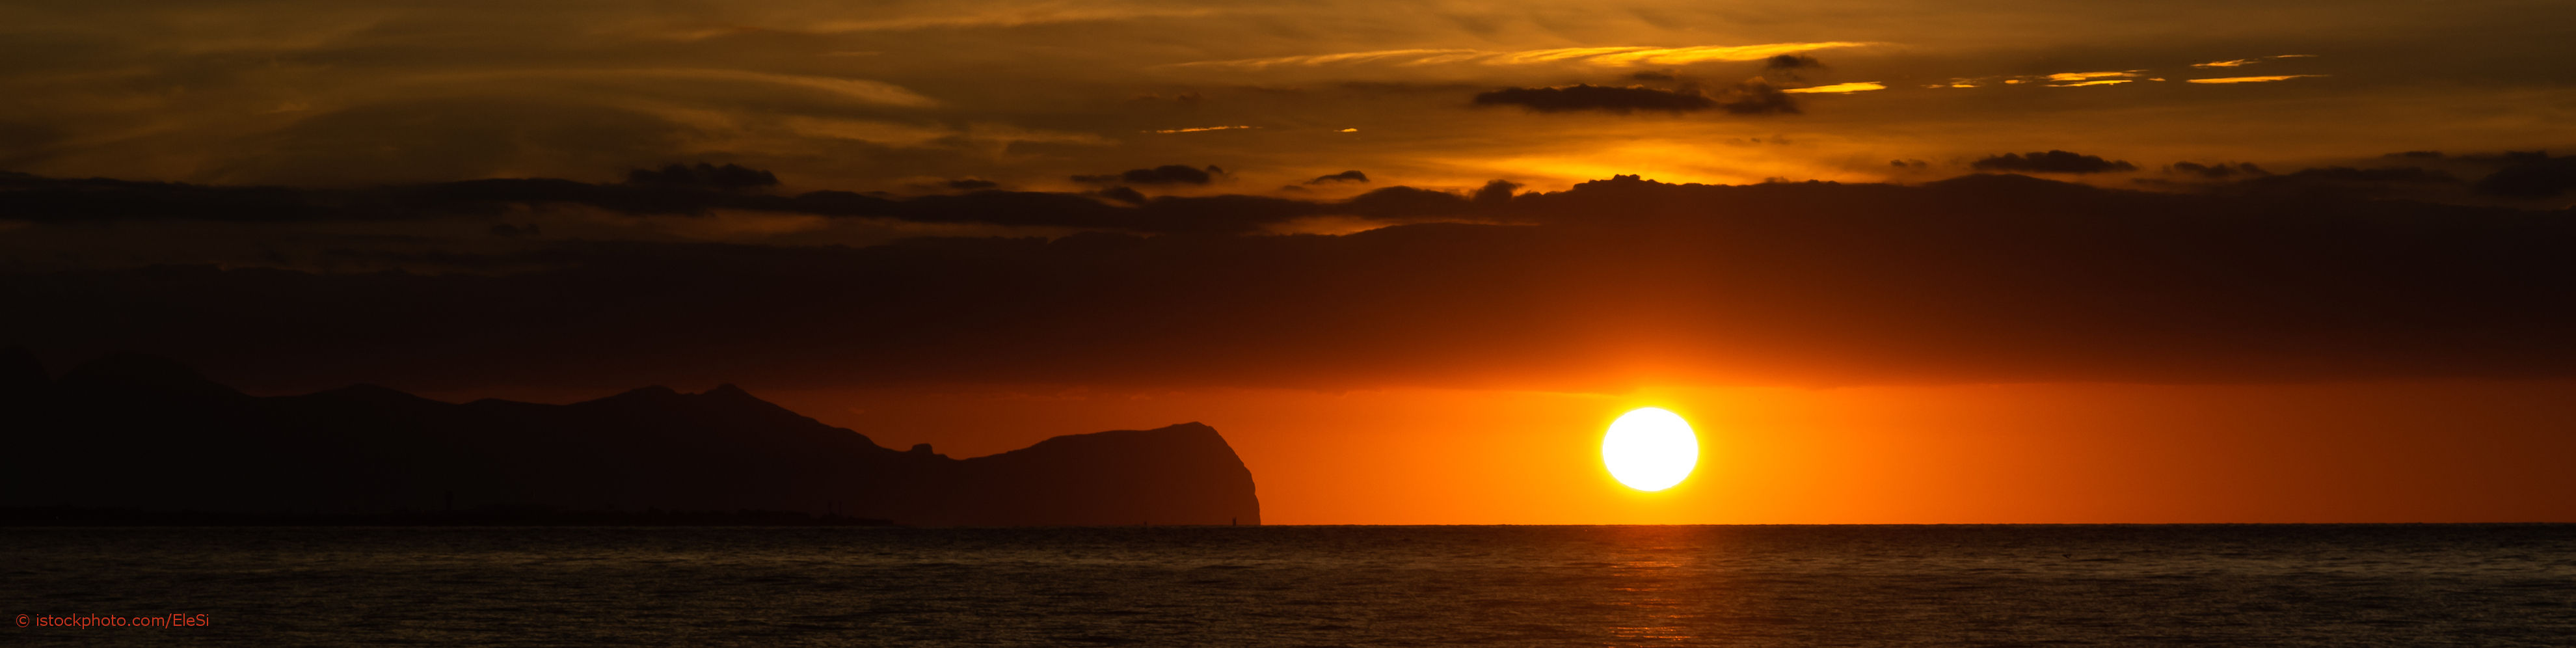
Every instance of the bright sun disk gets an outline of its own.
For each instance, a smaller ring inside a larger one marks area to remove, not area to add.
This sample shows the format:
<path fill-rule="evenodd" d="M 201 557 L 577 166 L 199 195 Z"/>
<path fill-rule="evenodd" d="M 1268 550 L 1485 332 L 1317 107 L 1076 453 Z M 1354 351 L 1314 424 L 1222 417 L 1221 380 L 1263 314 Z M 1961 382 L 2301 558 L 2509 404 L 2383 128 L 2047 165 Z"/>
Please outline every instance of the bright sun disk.
<path fill-rule="evenodd" d="M 1614 478 L 1625 485 L 1643 491 L 1661 491 L 1676 485 L 1689 476 L 1698 461 L 1699 447 L 1695 434 L 1689 424 L 1676 414 L 1660 408 L 1647 407 L 1630 411 L 1612 423 L 1602 442 L 1603 462 Z"/>

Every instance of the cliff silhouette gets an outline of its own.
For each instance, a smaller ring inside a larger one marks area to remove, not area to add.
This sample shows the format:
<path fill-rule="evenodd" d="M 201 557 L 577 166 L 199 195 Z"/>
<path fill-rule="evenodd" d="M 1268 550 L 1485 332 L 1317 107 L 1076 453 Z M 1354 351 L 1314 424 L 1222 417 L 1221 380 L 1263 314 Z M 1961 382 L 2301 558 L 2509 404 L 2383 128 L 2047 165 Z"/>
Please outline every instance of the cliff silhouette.
<path fill-rule="evenodd" d="M 656 386 L 564 406 L 497 400 L 450 404 L 368 384 L 296 396 L 254 397 L 207 379 L 185 365 L 145 355 L 113 355 L 76 367 L 56 380 L 23 348 L 0 354 L 0 495 L 0 506 L 260 514 L 394 514 L 497 509 L 567 511 L 763 511 L 880 519 L 912 525 L 996 525 L 1259 524 L 1259 505 L 1250 473 L 1217 431 L 1200 423 L 1056 437 L 1016 451 L 960 460 L 932 452 L 926 444 L 902 452 L 766 402 L 730 384 L 692 395 Z"/>

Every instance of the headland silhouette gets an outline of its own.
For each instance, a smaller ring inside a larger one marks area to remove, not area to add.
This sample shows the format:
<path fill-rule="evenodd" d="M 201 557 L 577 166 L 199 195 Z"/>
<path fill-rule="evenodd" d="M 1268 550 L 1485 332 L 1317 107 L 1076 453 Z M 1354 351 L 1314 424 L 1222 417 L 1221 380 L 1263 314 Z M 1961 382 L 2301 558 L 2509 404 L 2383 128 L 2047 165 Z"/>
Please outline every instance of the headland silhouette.
<path fill-rule="evenodd" d="M 314 519 L 520 523 L 888 522 L 924 526 L 1260 524 L 1253 477 L 1217 430 L 1199 423 L 1063 436 L 993 456 L 955 460 L 923 444 L 902 452 L 766 402 L 729 383 L 698 394 L 652 386 L 590 401 L 559 405 L 495 400 L 449 403 L 366 384 L 295 396 L 248 396 L 170 360 L 131 354 L 102 357 L 54 378 L 25 350 L 0 351 L 0 443 L 0 504 L 20 518 L 49 517 L 68 523 L 106 520 L 114 510 L 157 519 L 239 521 Z"/>

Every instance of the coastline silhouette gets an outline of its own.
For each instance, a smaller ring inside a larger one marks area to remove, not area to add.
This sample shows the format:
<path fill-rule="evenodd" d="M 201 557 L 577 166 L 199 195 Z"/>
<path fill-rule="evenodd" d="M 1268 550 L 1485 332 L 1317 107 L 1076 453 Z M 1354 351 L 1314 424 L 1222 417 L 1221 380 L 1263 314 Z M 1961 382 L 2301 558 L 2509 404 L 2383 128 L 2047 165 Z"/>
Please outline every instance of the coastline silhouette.
<path fill-rule="evenodd" d="M 201 520 L 371 519 L 417 522 L 432 513 L 471 513 L 463 519 L 506 522 L 614 523 L 626 521 L 870 522 L 934 526 L 1260 524 L 1252 476 L 1216 429 L 1197 423 L 1056 437 L 1002 454 L 955 460 L 921 443 L 904 452 L 880 446 L 861 433 L 820 423 L 727 384 L 696 394 L 655 386 L 563 406 L 487 399 L 458 405 L 364 384 L 296 396 L 247 396 L 168 359 L 128 354 L 104 356 L 52 379 L 25 349 L 0 353 L 0 402 L 8 413 L 0 507 L 77 517 L 109 509 Z"/>

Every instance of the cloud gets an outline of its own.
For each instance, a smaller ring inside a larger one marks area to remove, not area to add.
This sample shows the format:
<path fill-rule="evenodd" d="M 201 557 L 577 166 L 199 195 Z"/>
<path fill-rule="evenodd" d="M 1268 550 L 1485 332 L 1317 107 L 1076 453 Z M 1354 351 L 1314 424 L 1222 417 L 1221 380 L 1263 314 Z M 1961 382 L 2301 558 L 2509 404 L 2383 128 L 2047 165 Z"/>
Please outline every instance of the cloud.
<path fill-rule="evenodd" d="M 1158 93 L 1147 93 L 1139 95 L 1131 99 L 1131 103 L 1152 104 L 1167 104 L 1185 107 L 1194 107 L 1203 102 L 1204 98 L 1199 92 L 1179 92 L 1169 96 Z"/>
<path fill-rule="evenodd" d="M 2145 76 L 2142 70 L 2102 71 L 2057 73 L 2040 76 L 2011 77 L 2002 80 L 2003 84 L 2045 83 L 2050 87 L 2089 87 L 2125 84 Z M 1981 79 L 1962 79 L 1945 85 L 1949 87 L 1976 87 Z"/>
<path fill-rule="evenodd" d="M 1717 108 L 1719 103 L 1694 91 L 1653 89 L 1640 86 L 1618 87 L 1579 84 L 1565 87 L 1511 88 L 1481 93 L 1473 98 L 1474 105 L 1516 105 L 1532 111 L 1546 113 L 1592 110 L 1629 114 L 1634 111 L 1693 112 Z"/>
<path fill-rule="evenodd" d="M 2055 82 L 2080 82 L 2100 79 L 2123 78 L 2133 78 L 2142 76 L 2139 71 L 2125 71 L 2077 72 L 2048 74 L 2043 78 Z"/>
<path fill-rule="evenodd" d="M 2576 189 L 2576 156 L 2563 156 L 2553 157 L 2542 151 L 2508 153 L 2500 157 L 2506 165 L 2475 183 L 2475 189 L 2484 194 L 2513 198 L 2533 199 L 2554 197 Z"/>
<path fill-rule="evenodd" d="M 2229 68 L 2245 66 L 2273 60 L 2289 58 L 2302 58 L 2311 57 L 2315 55 L 2297 54 L 2289 54 L 2241 59 L 2225 60 L 2191 64 L 2194 68 Z"/>
<path fill-rule="evenodd" d="M 1640 65 L 1681 65 L 1700 62 L 1768 60 L 1778 56 L 1830 49 L 1871 46 L 1869 42 L 1803 42 L 1734 46 L 1705 46 L 1674 48 L 1590 48 L 1621 51 L 1607 51 L 1592 55 L 1588 50 L 1559 50 L 1580 55 L 1574 57 L 1588 64 L 1621 66 Z"/>
<path fill-rule="evenodd" d="M 2457 176 L 2443 170 L 2418 167 L 2359 168 L 2340 166 L 2328 166 L 2300 170 L 2282 174 L 2255 174 L 2231 181 L 2201 186 L 2197 190 L 2219 194 L 2330 199 L 2387 198 L 2391 197 L 2432 198 L 2442 193 L 2457 193 L 2463 184 Z"/>
<path fill-rule="evenodd" d="M 1426 223 L 1333 236 L 1079 234 L 1054 238 L 936 238 L 860 247 L 525 239 L 502 251 L 448 253 L 484 272 L 325 272 L 172 264 L 33 272 L 0 265 L 0 298 L 16 307 L 0 334 L 52 358 L 120 348 L 172 355 L 247 387 L 278 391 L 372 381 L 410 389 L 475 389 L 503 385 L 590 389 L 646 383 L 748 382 L 782 387 L 976 383 L 1353 388 L 1406 385 L 1614 392 L 1655 384 L 1889 384 L 2057 381 L 2236 382 L 2449 378 L 2575 378 L 2576 259 L 2561 249 L 2576 227 L 2563 213 L 2414 203 L 2119 191 L 2013 176 L 1972 176 L 1917 186 L 1787 183 L 1740 186 L 1671 185 L 1629 177 L 1528 194 L 1382 190 L 1343 204 L 1234 197 L 1162 198 L 1128 209 L 1082 197 L 1014 194 L 1013 219 L 1062 222 L 1082 213 L 1180 219 L 1227 213 L 1359 213 L 1509 224 Z M 955 195 L 935 203 L 991 210 L 997 202 Z"/>
<path fill-rule="evenodd" d="M 282 187 L 216 187 L 177 183 L 127 181 L 101 178 L 57 179 L 0 170 L 0 219 L 51 223 L 102 222 L 133 219 L 183 219 L 240 222 L 293 222 L 328 218 L 334 211 L 302 192 Z"/>
<path fill-rule="evenodd" d="M 1650 65 L 1678 65 L 1715 61 L 1755 61 L 1819 50 L 1868 46 L 1876 43 L 1835 41 L 1726 46 L 1663 47 L 1627 46 L 1540 49 L 1507 52 L 1467 49 L 1402 49 L 1261 58 L 1203 61 L 1175 64 L 1168 67 L 1214 67 L 1248 69 L 1364 64 L 1411 66 L 1443 64 L 1518 65 L 1566 63 L 1610 67 Z"/>
<path fill-rule="evenodd" d="M 1224 174 L 1223 169 L 1213 165 L 1202 167 L 1193 167 L 1185 165 L 1163 165 L 1148 169 L 1132 169 L 1118 174 L 1096 175 L 1074 175 L 1071 180 L 1079 182 L 1107 184 L 1120 183 L 1139 185 L 1171 185 L 1175 184 L 1206 185 Z"/>
<path fill-rule="evenodd" d="M 687 181 L 668 181 L 670 168 L 643 172 L 654 179 L 620 184 L 594 184 L 558 179 L 494 179 L 348 189 L 220 186 L 0 174 L 0 222 L 31 224 L 133 223 L 147 229 L 169 223 L 204 222 L 278 225 L 345 223 L 424 223 L 466 218 L 482 229 L 576 207 L 639 218 L 627 224 L 595 218 L 544 230 L 573 236 L 653 239 L 651 218 L 729 219 L 764 215 L 779 227 L 829 227 L 829 221 L 1056 228 L 1136 233 L 1238 233 L 1273 230 L 1301 218 L 1341 213 L 1375 219 L 1378 225 L 1429 220 L 1491 220 L 1466 208 L 1469 202 L 1502 199 L 1489 191 L 1475 195 L 1393 186 L 1336 203 L 1262 198 L 1211 199 L 1150 198 L 1128 185 L 1131 172 L 1141 185 L 1191 185 L 1203 173 L 1212 184 L 1220 171 L 1176 165 L 1085 178 L 1109 187 L 1085 194 L 1002 191 L 988 180 L 968 178 L 916 186 L 928 191 L 965 190 L 973 194 L 906 198 L 825 190 L 786 196 L 743 190 L 768 186 L 757 181 L 706 181 L 700 173 L 757 178 L 757 169 L 683 166 Z M 2473 186 L 2447 171 L 2417 167 L 2362 168 L 2325 167 L 2272 176 L 2251 163 L 2174 163 L 2165 173 L 2190 180 L 2138 179 L 2139 183 L 2168 190 L 2210 194 L 2313 197 L 2395 197 L 2440 201 L 2471 201 L 2477 195 L 2526 200 L 2563 195 L 2569 185 L 2569 159 L 2535 152 L 2439 158 L 2498 169 Z M 1981 171 L 2085 173 L 2129 169 L 2128 163 L 2059 151 L 1994 156 L 1973 165 Z M 1367 183 L 1365 173 L 1345 172 L 1311 178 L 1306 184 Z M 1927 171 L 1929 163 L 1899 158 L 1889 167 L 1905 174 Z M 794 226 L 795 217 L 827 219 Z"/>
<path fill-rule="evenodd" d="M 2186 82 L 2198 84 L 2224 84 L 2273 82 L 2300 78 L 2323 77 L 2330 75 L 2314 74 L 2256 76 L 2213 78 L 2190 79 Z"/>
<path fill-rule="evenodd" d="M 1349 63 L 1386 61 L 1401 64 L 1419 64 L 1431 62 L 1453 62 L 1500 55 L 1500 53 L 1468 49 L 1400 49 L 1313 55 L 1189 62 L 1173 64 L 1169 67 L 1215 67 L 1257 69 L 1290 66 L 1318 66 Z"/>
<path fill-rule="evenodd" d="M 2136 170 L 2135 165 L 2125 161 L 2109 160 L 2095 155 L 2082 155 L 2060 149 L 2024 154 L 2004 154 L 1987 157 L 1973 162 L 1970 167 L 1978 170 L 1993 171 L 2059 173 L 2094 173 Z"/>
<path fill-rule="evenodd" d="M 917 14 L 858 20 L 826 20 L 807 24 L 787 26 L 790 30 L 813 33 L 881 32 L 941 29 L 1003 28 L 1064 23 L 1122 21 L 1149 18 L 1180 18 L 1213 16 L 1229 12 L 1221 8 L 1150 7 L 1119 3 L 1090 3 L 1068 4 L 1051 2 L 1025 5 L 1008 5 L 962 10 L 946 5 L 933 5 Z"/>
<path fill-rule="evenodd" d="M 906 187 L 915 192 L 978 191 L 1001 188 L 1001 183 L 995 181 L 978 178 L 961 178 L 937 181 L 912 183 Z"/>
<path fill-rule="evenodd" d="M 1799 88 L 1792 88 L 1781 90 L 1787 93 L 1832 93 L 1839 94 L 1881 90 L 1886 89 L 1885 85 L 1875 82 L 1850 82 L 1845 83 Z"/>
<path fill-rule="evenodd" d="M 1352 198 L 1341 205 L 1339 210 L 1355 214 L 1389 219 L 1408 220 L 1451 218 L 1468 213 L 1475 206 L 1470 199 L 1451 192 L 1403 186 L 1394 186 L 1373 190 Z"/>
<path fill-rule="evenodd" d="M 1155 130 L 1142 131 L 1148 133 L 1163 134 L 1186 133 L 1243 129 L 1251 129 L 1257 127 L 1246 125 L 1235 125 L 1231 126 L 1220 126 L 1198 127 Z"/>
<path fill-rule="evenodd" d="M 2190 175 L 2214 179 L 2231 177 L 2241 175 L 2269 175 L 2268 172 L 2251 163 L 2225 163 L 2203 164 L 2185 161 L 2175 163 L 2166 167 L 2166 172 L 2171 173 Z"/>
<path fill-rule="evenodd" d="M 774 174 L 765 170 L 752 169 L 729 163 L 719 167 L 705 163 L 699 163 L 693 167 L 676 164 L 668 165 L 658 170 L 636 169 L 629 172 L 627 178 L 628 184 L 663 187 L 683 187 L 725 190 L 741 190 L 774 186 L 779 183 Z"/>
<path fill-rule="evenodd" d="M 801 116 L 789 116 L 775 121 L 776 126 L 798 137 L 820 140 L 844 140 L 900 148 L 924 148 L 956 143 L 962 133 L 944 127 L 875 120 L 832 118 Z"/>
<path fill-rule="evenodd" d="M 2381 183 L 2444 183 L 2459 182 L 2458 178 L 2446 172 L 2417 167 L 2361 168 L 2331 166 L 2305 169 L 2278 177 L 2285 179 L 2306 178 Z"/>
<path fill-rule="evenodd" d="M 1718 105 L 1729 113 L 1745 115 L 1760 114 L 1794 114 L 1802 112 L 1791 97 L 1765 80 L 1757 77 L 1739 83 L 1725 90 L 1716 98 Z"/>
<path fill-rule="evenodd" d="M 1765 69 L 1776 71 L 1790 71 L 1804 69 L 1813 69 L 1823 67 L 1822 63 L 1813 57 L 1794 54 L 1780 54 L 1765 59 Z"/>
<path fill-rule="evenodd" d="M 1104 198 L 1130 204 L 1143 204 L 1149 199 L 1140 192 L 1132 188 L 1123 186 L 1117 186 L 1100 190 L 1094 194 Z"/>
<path fill-rule="evenodd" d="M 1603 111 L 1624 114 L 1640 111 L 1658 111 L 1676 113 L 1718 110 L 1741 115 L 1799 113 L 1800 109 L 1786 92 L 1757 77 L 1729 87 L 1712 96 L 1703 93 L 1693 84 L 1673 91 L 1639 86 L 1617 87 L 1580 84 L 1574 86 L 1533 88 L 1511 88 L 1477 94 L 1473 101 L 1474 105 L 1516 105 L 1535 112 Z"/>
<path fill-rule="evenodd" d="M 808 88 L 859 101 L 909 107 L 935 107 L 939 102 L 897 85 L 872 80 L 806 75 L 796 75 L 736 70 L 692 69 L 626 70 L 630 74 L 667 78 L 743 81 Z"/>
<path fill-rule="evenodd" d="M 789 74 L 733 69 L 699 68 L 631 68 L 627 69 L 511 69 L 432 73 L 413 76 L 410 82 L 475 84 L 504 79 L 529 79 L 571 81 L 628 79 L 660 82 L 681 81 L 754 84 L 797 88 L 864 103 L 906 107 L 936 107 L 940 102 L 898 85 L 874 80 L 812 75 Z"/>
<path fill-rule="evenodd" d="M 0 171 L 0 221 L 55 224 L 223 222 L 289 224 L 348 222 L 417 222 L 457 218 L 487 219 L 498 215 L 570 205 L 638 216 L 710 217 L 733 212 L 928 223 L 1070 228 L 1141 232 L 1243 232 L 1330 209 L 1330 205 L 1248 197 L 1235 201 L 1152 200 L 1121 185 L 1095 194 L 1143 207 L 1122 209 L 1079 194 L 982 190 L 962 195 L 934 195 L 895 199 L 841 191 L 816 191 L 790 196 L 742 191 L 696 183 L 592 184 L 560 179 L 492 179 L 354 189 L 301 189 L 281 187 L 235 187 L 90 179 L 56 179 Z M 1092 178 L 1103 181 L 1145 184 L 1206 184 L 1223 170 L 1173 165 Z M 953 188 L 979 187 L 980 179 L 951 182 Z"/>

